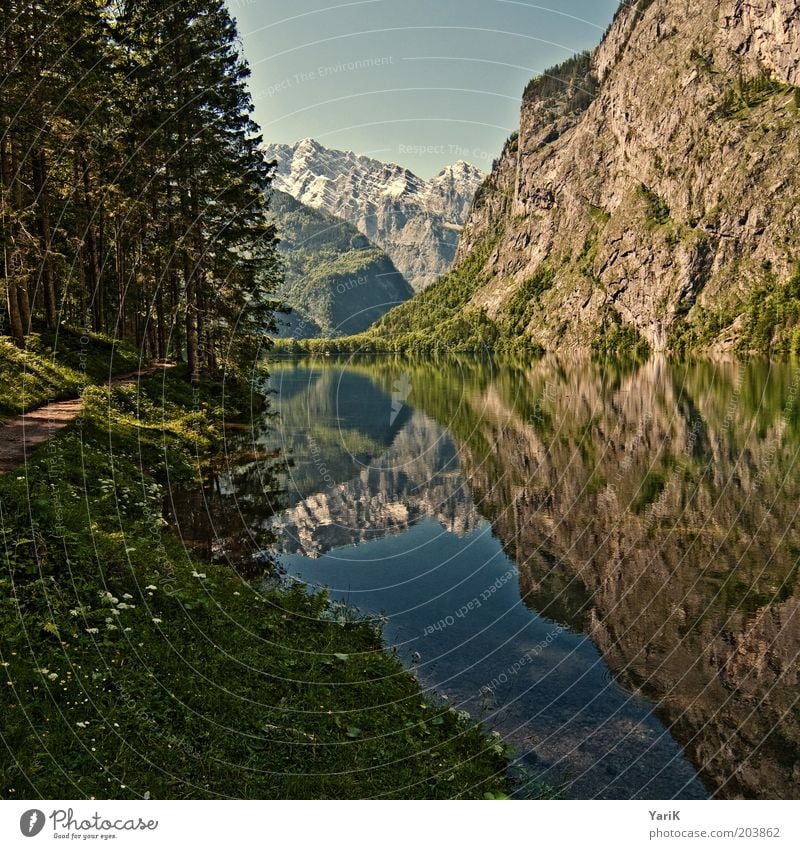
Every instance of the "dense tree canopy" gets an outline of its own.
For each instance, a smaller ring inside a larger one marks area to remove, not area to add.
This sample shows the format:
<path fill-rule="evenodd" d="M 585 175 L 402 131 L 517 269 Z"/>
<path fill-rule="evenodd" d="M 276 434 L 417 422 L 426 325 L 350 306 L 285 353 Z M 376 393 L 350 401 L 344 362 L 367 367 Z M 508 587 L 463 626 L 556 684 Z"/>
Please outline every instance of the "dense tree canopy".
<path fill-rule="evenodd" d="M 261 140 L 247 86 L 249 70 L 240 55 L 235 24 L 221 0 L 0 0 L 0 25 L 3 41 L 0 57 L 0 143 L 2 182 L 2 251 L 0 281 L 5 309 L 0 334 L 10 335 L 20 346 L 38 324 L 90 330 L 133 342 L 150 358 L 186 358 L 192 376 L 234 365 L 271 325 L 271 293 L 278 273 L 274 229 L 267 219 L 267 196 L 272 170 L 260 151 Z"/>

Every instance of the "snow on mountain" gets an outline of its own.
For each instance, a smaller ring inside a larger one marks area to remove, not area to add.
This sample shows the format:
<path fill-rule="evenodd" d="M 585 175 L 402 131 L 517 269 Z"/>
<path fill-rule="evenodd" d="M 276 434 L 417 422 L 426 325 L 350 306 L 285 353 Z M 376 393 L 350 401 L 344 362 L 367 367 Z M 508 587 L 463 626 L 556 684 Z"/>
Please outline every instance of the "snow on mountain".
<path fill-rule="evenodd" d="M 313 139 L 305 139 L 293 145 L 270 145 L 265 148 L 265 155 L 279 163 L 274 186 L 307 206 L 324 211 L 347 221 L 383 250 L 416 291 L 424 289 L 450 268 L 455 256 L 460 232 L 469 211 L 473 196 L 486 175 L 470 164 L 462 161 L 449 166 L 428 182 L 401 166 L 346 152 L 328 149 Z"/>

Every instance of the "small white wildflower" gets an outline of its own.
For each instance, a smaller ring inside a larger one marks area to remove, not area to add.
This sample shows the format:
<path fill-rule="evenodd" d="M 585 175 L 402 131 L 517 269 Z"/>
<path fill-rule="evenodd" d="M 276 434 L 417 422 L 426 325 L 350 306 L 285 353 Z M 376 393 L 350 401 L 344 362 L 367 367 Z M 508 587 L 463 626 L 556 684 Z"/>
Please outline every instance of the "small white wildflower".
<path fill-rule="evenodd" d="M 131 606 L 127 604 L 124 602 L 120 602 L 117 606 L 118 610 L 125 610 L 130 609 Z M 113 611 L 116 612 L 118 611 Z"/>
<path fill-rule="evenodd" d="M 58 678 L 58 674 L 56 673 L 51 673 L 47 676 L 49 680 L 55 680 Z"/>
<path fill-rule="evenodd" d="M 108 624 L 106 630 L 109 631 L 113 631 L 118 630 L 116 625 L 110 624 Z"/>
<path fill-rule="evenodd" d="M 233 594 L 235 596 L 239 596 L 241 595 L 240 592 L 236 591 L 234 591 Z"/>
<path fill-rule="evenodd" d="M 155 624 L 161 624 L 162 622 L 163 621 L 159 618 L 153 618 L 152 621 Z"/>
<path fill-rule="evenodd" d="M 78 721 L 80 722 L 76 722 L 76 726 L 82 729 L 84 729 L 88 727 L 89 723 L 88 722 L 84 722 Z"/>
<path fill-rule="evenodd" d="M 93 627 L 85 629 L 88 634 L 95 634 L 99 633 L 99 629 L 95 627 Z"/>
<path fill-rule="evenodd" d="M 202 579 L 207 577 L 205 573 L 201 573 L 196 571 L 197 570 L 193 570 L 191 574 L 192 574 L 193 577 Z"/>
<path fill-rule="evenodd" d="M 123 594 L 122 598 L 128 600 L 132 599 L 133 597 L 134 596 L 129 593 L 124 593 L 126 594 Z"/>
<path fill-rule="evenodd" d="M 154 585 L 150 584 L 145 587 L 146 590 L 153 591 L 157 590 L 157 587 Z"/>
<path fill-rule="evenodd" d="M 117 616 L 121 615 L 118 609 L 113 609 L 110 611 L 112 615 L 116 615 Z"/>

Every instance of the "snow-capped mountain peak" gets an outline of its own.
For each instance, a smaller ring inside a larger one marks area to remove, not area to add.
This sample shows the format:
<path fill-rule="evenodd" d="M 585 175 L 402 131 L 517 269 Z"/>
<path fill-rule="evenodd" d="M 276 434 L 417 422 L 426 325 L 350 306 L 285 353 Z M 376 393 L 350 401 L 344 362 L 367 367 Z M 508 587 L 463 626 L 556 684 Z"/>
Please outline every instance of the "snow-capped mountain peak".
<path fill-rule="evenodd" d="M 265 155 L 279 163 L 274 186 L 302 203 L 346 220 L 384 250 L 415 289 L 420 291 L 448 270 L 455 256 L 459 233 L 468 213 L 473 195 L 486 175 L 469 163 L 460 161 L 447 167 L 429 181 L 424 180 L 402 166 L 349 152 L 329 149 L 310 137 L 291 145 L 272 145 L 265 148 Z"/>

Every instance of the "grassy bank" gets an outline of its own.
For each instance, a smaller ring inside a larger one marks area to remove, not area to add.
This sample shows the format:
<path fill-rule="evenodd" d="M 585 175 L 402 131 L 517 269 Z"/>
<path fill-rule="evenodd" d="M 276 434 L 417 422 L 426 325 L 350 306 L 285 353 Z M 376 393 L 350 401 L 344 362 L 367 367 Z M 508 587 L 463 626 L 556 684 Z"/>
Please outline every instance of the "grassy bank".
<path fill-rule="evenodd" d="M 140 388 L 87 386 L 83 419 L 36 452 L 25 470 L 0 478 L 0 517 L 4 560 L 0 578 L 0 661 L 3 671 L 0 740 L 0 797 L 192 798 L 477 797 L 501 795 L 509 790 L 504 748 L 471 720 L 424 696 L 397 658 L 383 651 L 380 633 L 329 605 L 325 597 L 290 588 L 260 592 L 228 567 L 199 563 L 163 525 L 161 506 L 166 486 L 195 478 L 199 459 L 219 446 L 223 400 L 220 387 L 204 387 L 198 398 L 176 372 L 144 381 Z M 28 353 L 25 367 L 52 384 L 63 372 L 47 372 L 45 359 Z M 0 377 L 3 398 L 13 398 L 16 361 L 6 359 Z M 250 400 L 225 394 L 225 418 Z"/>
<path fill-rule="evenodd" d="M 115 343 L 99 334 L 63 329 L 57 334 L 46 332 L 32 334 L 28 337 L 26 350 L 21 350 L 6 337 L 0 337 L 0 418 L 14 415 L 34 408 L 49 401 L 77 397 L 84 385 L 107 382 L 109 375 L 133 371 L 140 366 L 139 357 L 133 348 Z"/>

